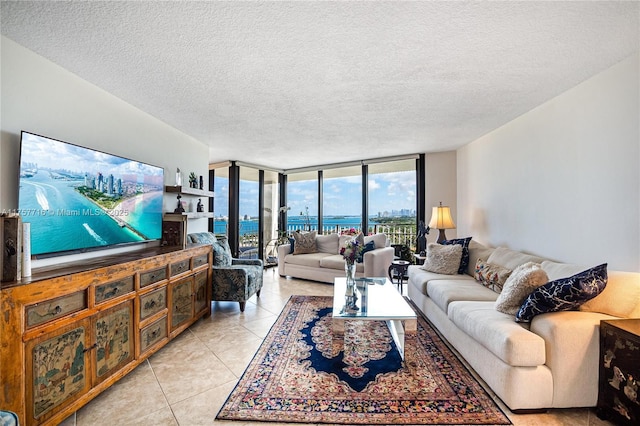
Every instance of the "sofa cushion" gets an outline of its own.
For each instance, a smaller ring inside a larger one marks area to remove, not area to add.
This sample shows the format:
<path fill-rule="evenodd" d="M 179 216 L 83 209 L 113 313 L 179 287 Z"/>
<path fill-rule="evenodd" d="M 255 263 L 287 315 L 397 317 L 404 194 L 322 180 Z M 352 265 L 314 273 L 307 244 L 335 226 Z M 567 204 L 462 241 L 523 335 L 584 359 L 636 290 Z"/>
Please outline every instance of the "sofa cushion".
<path fill-rule="evenodd" d="M 482 301 L 495 302 L 498 294 L 477 283 L 475 280 L 461 279 L 463 280 L 432 280 L 428 282 L 426 289 L 426 293 L 432 300 L 443 312 L 447 313 L 449 304 L 455 301 Z M 493 303 L 490 305 L 493 307 Z"/>
<path fill-rule="evenodd" d="M 482 259 L 478 259 L 476 263 L 474 278 L 484 286 L 498 293 L 502 292 L 503 285 L 512 272 L 513 271 L 502 266 L 489 263 Z"/>
<path fill-rule="evenodd" d="M 377 233 L 377 234 L 366 236 L 364 236 L 364 244 L 366 244 L 371 241 L 373 241 L 375 245 L 375 248 L 382 248 L 386 247 L 387 239 L 386 234 L 382 233 Z"/>
<path fill-rule="evenodd" d="M 427 246 L 427 254 L 422 269 L 433 272 L 450 275 L 457 274 L 462 253 L 462 245 L 451 245 L 447 246 L 434 243 L 429 243 Z"/>
<path fill-rule="evenodd" d="M 537 288 L 527 297 L 516 315 L 516 321 L 523 322 L 530 322 L 533 317 L 540 314 L 551 312 L 573 310 L 577 309 L 580 305 L 598 295 L 605 287 L 607 283 L 607 264 L 605 263 L 572 276 L 551 281 Z"/>
<path fill-rule="evenodd" d="M 545 364 L 546 359 L 545 348 L 545 343 L 542 338 L 521 325 L 513 321 L 513 317 L 495 310 L 492 302 L 459 301 L 449 304 L 448 318 L 460 329 L 507 364 L 512 366 L 531 367 Z"/>
<path fill-rule="evenodd" d="M 316 235 L 316 241 L 317 251 L 320 252 L 333 254 L 338 253 L 339 247 L 339 238 L 338 234 L 334 234 L 322 235 Z"/>
<path fill-rule="evenodd" d="M 491 254 L 495 249 L 493 248 L 487 247 L 482 244 L 472 240 L 469 244 L 469 264 L 465 272 L 470 276 L 474 276 L 476 263 L 479 258 L 484 259 L 488 259 Z"/>
<path fill-rule="evenodd" d="M 307 233 L 295 232 L 293 234 L 295 241 L 294 249 L 293 254 L 296 255 L 300 254 L 317 253 L 316 235 L 316 231 L 312 231 Z"/>
<path fill-rule="evenodd" d="M 634 272 L 608 271 L 607 285 L 599 295 L 580 306 L 581 311 L 597 312 L 623 318 L 640 318 L 640 273 Z"/>
<path fill-rule="evenodd" d="M 421 268 L 421 266 L 415 265 L 409 265 L 408 271 L 409 283 L 413 283 L 415 287 L 419 288 L 422 294 L 428 294 L 426 289 L 429 281 L 434 280 L 467 280 L 472 282 L 476 282 L 473 278 L 467 275 L 461 275 L 457 274 L 453 275 L 446 275 L 428 271 Z"/>
<path fill-rule="evenodd" d="M 541 263 L 542 269 L 546 272 L 548 276 L 550 281 L 556 280 L 560 278 L 569 277 L 574 275 L 587 269 L 585 266 L 573 264 L 561 263 L 546 260 Z"/>
<path fill-rule="evenodd" d="M 492 253 L 486 261 L 493 264 L 497 264 L 512 270 L 523 263 L 532 262 L 540 263 L 545 259 L 531 255 L 516 251 L 503 247 L 497 247 Z"/>
<path fill-rule="evenodd" d="M 515 316 L 525 299 L 533 290 L 549 281 L 546 273 L 542 268 L 541 264 L 533 262 L 528 262 L 517 267 L 510 275 L 504 284 L 502 291 L 498 297 L 495 304 L 495 309 L 500 312 Z"/>
<path fill-rule="evenodd" d="M 320 258 L 319 266 L 323 268 L 340 270 L 344 271 L 345 267 L 345 261 L 342 255 L 328 255 Z M 363 272 L 364 268 L 363 263 L 356 263 L 356 272 Z"/>
<path fill-rule="evenodd" d="M 472 237 L 465 237 L 467 238 L 454 239 L 450 240 L 446 240 L 441 243 L 444 245 L 458 245 L 462 246 L 462 254 L 458 270 L 458 274 L 463 274 L 466 270 L 469 263 L 469 245 Z"/>
<path fill-rule="evenodd" d="M 322 253 L 318 252 L 316 253 L 311 253 L 302 255 L 298 255 L 290 254 L 285 257 L 285 263 L 295 265 L 310 267 L 319 268 L 322 259 L 326 257 L 334 256 L 338 256 L 342 261 L 342 269 L 344 269 L 344 260 L 341 256 L 337 255 L 333 255 L 326 253 Z"/>

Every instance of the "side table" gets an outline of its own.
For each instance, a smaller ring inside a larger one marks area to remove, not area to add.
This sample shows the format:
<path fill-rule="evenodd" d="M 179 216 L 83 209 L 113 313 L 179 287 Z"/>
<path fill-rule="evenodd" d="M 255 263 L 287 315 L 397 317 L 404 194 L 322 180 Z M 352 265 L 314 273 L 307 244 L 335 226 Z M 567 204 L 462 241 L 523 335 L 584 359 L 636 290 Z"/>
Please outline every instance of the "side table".
<path fill-rule="evenodd" d="M 640 384 L 640 319 L 621 319 L 619 320 L 604 320 L 600 322 L 600 347 L 598 399 L 596 414 L 602 419 L 606 419 L 621 425 L 640 425 L 640 399 L 638 395 L 638 388 Z"/>
<path fill-rule="evenodd" d="M 418 265 L 423 265 L 426 259 L 426 255 L 424 255 L 424 256 L 417 253 L 414 253 L 413 255 L 416 263 Z"/>
<path fill-rule="evenodd" d="M 407 276 L 408 268 L 411 262 L 400 260 L 394 260 L 391 264 L 388 269 L 388 274 L 391 281 L 393 283 L 395 282 L 400 290 L 402 290 L 402 285 L 404 280 Z"/>

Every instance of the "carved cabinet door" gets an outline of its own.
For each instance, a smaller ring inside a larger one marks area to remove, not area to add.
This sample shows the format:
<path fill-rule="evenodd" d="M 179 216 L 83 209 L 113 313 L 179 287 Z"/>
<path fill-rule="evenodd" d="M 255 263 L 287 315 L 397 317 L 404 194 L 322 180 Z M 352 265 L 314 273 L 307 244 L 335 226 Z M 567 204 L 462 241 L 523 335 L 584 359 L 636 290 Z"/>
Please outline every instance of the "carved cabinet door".
<path fill-rule="evenodd" d="M 26 349 L 25 353 L 26 361 L 26 414 L 27 424 L 40 424 L 90 389 L 92 382 L 89 367 L 89 354 L 91 347 L 90 339 L 91 333 L 89 319 L 82 319 L 26 342 Z"/>
<path fill-rule="evenodd" d="M 92 352 L 93 360 L 93 372 L 97 383 L 101 382 L 133 360 L 135 348 L 134 344 L 135 338 L 134 333 L 133 300 L 127 300 L 92 317 L 92 327 L 95 337 L 95 348 Z"/>

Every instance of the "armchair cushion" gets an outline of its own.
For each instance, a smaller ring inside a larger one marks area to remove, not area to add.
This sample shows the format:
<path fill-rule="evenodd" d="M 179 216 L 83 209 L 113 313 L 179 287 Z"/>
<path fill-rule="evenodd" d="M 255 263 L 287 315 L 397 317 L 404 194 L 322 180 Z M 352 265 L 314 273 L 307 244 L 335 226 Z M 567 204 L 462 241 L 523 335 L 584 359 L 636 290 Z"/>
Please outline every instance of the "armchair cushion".
<path fill-rule="evenodd" d="M 232 266 L 232 256 L 228 241 L 225 239 L 221 241 L 216 241 L 212 243 L 214 258 L 212 263 L 216 266 Z"/>

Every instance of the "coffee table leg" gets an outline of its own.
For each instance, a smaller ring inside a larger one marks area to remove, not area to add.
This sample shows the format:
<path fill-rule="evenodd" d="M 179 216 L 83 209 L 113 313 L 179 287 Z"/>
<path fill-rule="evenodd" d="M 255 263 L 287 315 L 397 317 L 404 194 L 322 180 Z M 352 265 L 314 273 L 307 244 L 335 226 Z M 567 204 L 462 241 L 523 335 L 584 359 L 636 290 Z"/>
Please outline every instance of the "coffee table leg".
<path fill-rule="evenodd" d="M 344 350 L 344 335 L 345 323 L 344 319 L 332 318 L 332 347 L 337 350 L 336 354 L 343 350 Z"/>

